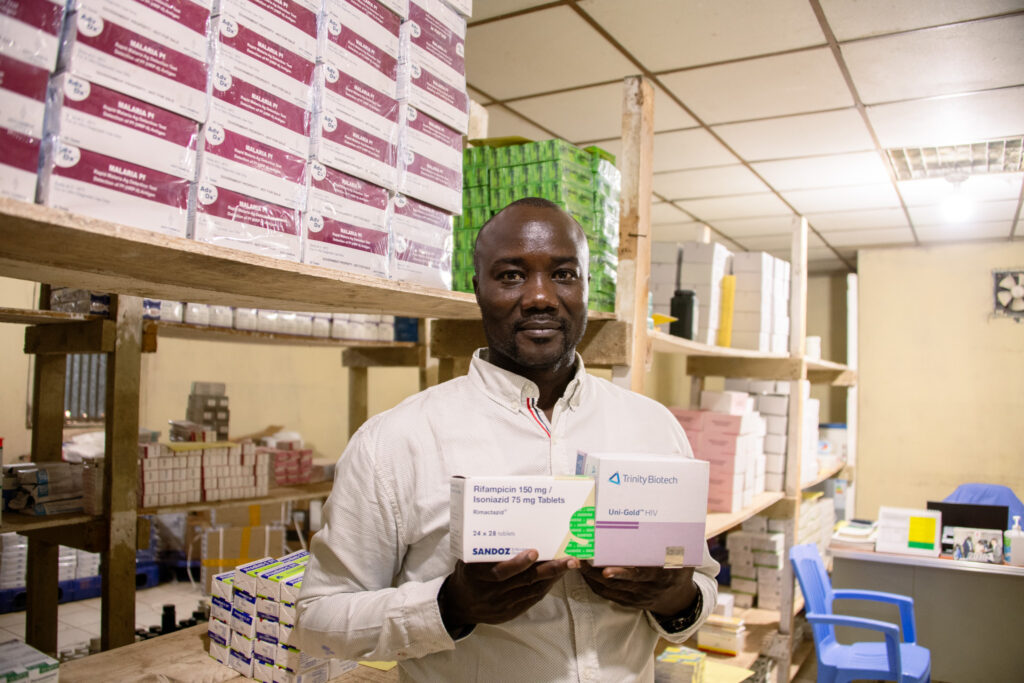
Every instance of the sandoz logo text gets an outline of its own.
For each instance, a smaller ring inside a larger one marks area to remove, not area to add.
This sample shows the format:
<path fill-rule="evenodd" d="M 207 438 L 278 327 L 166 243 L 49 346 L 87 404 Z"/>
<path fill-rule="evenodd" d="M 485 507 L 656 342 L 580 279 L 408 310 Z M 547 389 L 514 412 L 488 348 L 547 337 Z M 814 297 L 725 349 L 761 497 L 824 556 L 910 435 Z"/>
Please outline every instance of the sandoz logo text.
<path fill-rule="evenodd" d="M 510 555 L 510 548 L 505 547 L 503 548 L 473 548 L 471 553 L 475 556 L 494 555 Z"/>

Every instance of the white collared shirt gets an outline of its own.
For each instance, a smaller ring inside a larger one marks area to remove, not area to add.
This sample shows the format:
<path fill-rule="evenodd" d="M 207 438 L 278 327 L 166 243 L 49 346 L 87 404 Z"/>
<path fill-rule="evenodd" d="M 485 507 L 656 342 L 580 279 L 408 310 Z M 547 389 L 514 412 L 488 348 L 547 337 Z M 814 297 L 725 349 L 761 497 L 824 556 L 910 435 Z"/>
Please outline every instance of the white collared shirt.
<path fill-rule="evenodd" d="M 550 424 L 535 404 L 539 394 L 535 383 L 484 361 L 476 352 L 467 375 L 425 390 L 367 421 L 353 437 L 338 464 L 333 490 L 324 507 L 324 526 L 310 541 L 311 559 L 304 577 L 293 641 L 309 656 L 372 660 L 399 660 L 402 681 L 653 681 L 653 651 L 659 636 L 681 643 L 702 623 L 716 603 L 718 566 L 705 549 L 703 564 L 693 575 L 703 597 L 703 609 L 694 626 L 680 633 L 665 633 L 649 613 L 616 604 L 594 594 L 576 570 L 566 573 L 542 600 L 517 618 L 499 625 L 480 624 L 455 643 L 444 628 L 437 603 L 438 590 L 455 565 L 449 546 L 450 476 L 455 475 L 574 475 L 577 452 L 647 452 L 694 457 L 684 432 L 666 408 L 651 399 L 585 373 L 577 355 L 577 373 L 554 408 Z"/>

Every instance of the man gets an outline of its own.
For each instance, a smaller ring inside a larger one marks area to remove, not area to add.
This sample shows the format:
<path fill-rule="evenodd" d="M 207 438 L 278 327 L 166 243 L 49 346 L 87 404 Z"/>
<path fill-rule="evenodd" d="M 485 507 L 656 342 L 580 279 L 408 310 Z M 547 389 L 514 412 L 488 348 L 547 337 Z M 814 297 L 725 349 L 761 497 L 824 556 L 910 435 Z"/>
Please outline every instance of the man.
<path fill-rule="evenodd" d="M 474 286 L 489 347 L 475 354 L 468 375 L 426 390 L 370 420 L 354 436 L 339 463 L 322 530 L 311 540 L 312 559 L 305 575 L 295 633 L 298 646 L 313 656 L 376 660 L 399 659 L 403 681 L 653 681 L 653 651 L 659 636 L 678 643 L 690 636 L 715 604 L 717 563 L 706 552 L 700 569 L 594 567 L 573 558 L 539 562 L 533 549 L 499 563 L 466 564 L 452 560 L 449 547 L 449 480 L 452 475 L 572 475 L 577 452 L 648 452 L 693 457 L 684 433 L 667 409 L 652 400 L 586 374 L 576 350 L 586 326 L 589 253 L 580 225 L 553 203 L 531 198 L 510 204 L 483 227 L 476 243 Z"/>

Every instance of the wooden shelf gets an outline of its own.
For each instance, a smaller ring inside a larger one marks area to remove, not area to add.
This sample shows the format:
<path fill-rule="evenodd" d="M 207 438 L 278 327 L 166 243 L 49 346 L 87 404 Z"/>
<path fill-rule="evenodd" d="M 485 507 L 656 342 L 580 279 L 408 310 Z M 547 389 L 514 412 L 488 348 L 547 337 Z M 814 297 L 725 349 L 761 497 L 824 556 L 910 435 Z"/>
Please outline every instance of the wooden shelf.
<path fill-rule="evenodd" d="M 680 354 L 707 357 L 717 357 L 735 359 L 781 360 L 791 360 L 787 354 L 779 354 L 705 344 L 666 333 L 658 330 L 648 332 L 655 352 Z"/>
<path fill-rule="evenodd" d="M 82 513 L 71 513 L 41 516 L 33 516 L 25 515 L 12 511 L 6 511 L 3 516 L 0 526 L 0 533 L 7 533 L 14 532 L 19 533 L 42 529 L 63 527 L 76 525 L 91 522 L 102 518 Z"/>
<path fill-rule="evenodd" d="M 279 502 L 325 498 L 330 494 L 333 482 L 329 481 L 306 484 L 278 487 L 270 489 L 267 496 L 243 499 L 237 499 L 209 502 L 197 502 L 175 505 L 144 508 L 139 509 L 139 515 L 149 514 L 180 513 L 215 509 L 246 505 L 258 505 Z"/>
<path fill-rule="evenodd" d="M 757 495 L 751 505 L 735 513 L 709 513 L 707 517 L 705 537 L 710 538 L 718 535 L 735 527 L 748 519 L 770 507 L 784 497 L 783 492 L 765 492 Z"/>
<path fill-rule="evenodd" d="M 819 470 L 818 475 L 813 479 L 805 483 L 801 483 L 801 489 L 804 490 L 814 486 L 830 478 L 835 476 L 841 472 L 847 467 L 847 463 L 843 462 L 835 466 Z"/>
<path fill-rule="evenodd" d="M 144 339 L 163 338 L 241 343 L 298 346 L 351 348 L 413 348 L 417 345 L 412 342 L 379 341 L 325 338 L 300 335 L 243 330 L 221 327 L 196 325 L 163 321 L 145 321 L 144 326 Z"/>
<path fill-rule="evenodd" d="M 747 632 L 744 649 L 736 655 L 732 656 L 707 652 L 708 658 L 730 665 L 750 669 L 760 656 L 763 641 L 778 632 L 780 613 L 775 610 L 756 608 L 734 610 L 734 616 L 743 617 Z M 788 679 L 792 680 L 799 669 L 813 650 L 813 642 L 805 639 L 795 648 Z M 794 610 L 794 615 L 804 608 L 802 596 L 798 596 L 793 605 L 799 608 Z M 696 636 L 686 643 L 687 647 L 697 648 Z"/>
<path fill-rule="evenodd" d="M 43 310 L 0 307 L 0 323 L 20 324 L 25 325 L 54 324 L 60 324 L 86 322 L 97 319 L 96 317 L 83 314 Z"/>
<path fill-rule="evenodd" d="M 857 375 L 856 371 L 843 364 L 817 359 L 806 359 L 808 379 L 814 384 L 829 384 L 833 386 L 841 386 L 850 387 L 856 385 Z"/>
<path fill-rule="evenodd" d="M 286 310 L 379 313 L 416 317 L 479 318 L 479 311 L 472 294 L 434 289 L 418 285 L 279 260 L 76 215 L 66 211 L 0 198 L 0 275 L 16 278 L 159 299 Z"/>

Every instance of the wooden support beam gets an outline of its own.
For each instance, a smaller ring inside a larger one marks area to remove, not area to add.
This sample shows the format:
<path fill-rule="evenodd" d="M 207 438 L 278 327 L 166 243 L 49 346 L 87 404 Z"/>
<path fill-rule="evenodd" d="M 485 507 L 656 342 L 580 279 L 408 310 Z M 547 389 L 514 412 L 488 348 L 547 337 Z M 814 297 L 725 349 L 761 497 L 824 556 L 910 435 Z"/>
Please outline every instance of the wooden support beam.
<path fill-rule="evenodd" d="M 347 348 L 342 351 L 342 366 L 349 368 L 390 367 L 418 367 L 420 363 L 420 349 L 415 346 L 394 348 L 383 347 L 377 348 Z"/>
<path fill-rule="evenodd" d="M 103 552 L 109 540 L 109 535 L 105 520 L 100 518 L 71 525 L 48 527 L 26 531 L 22 533 L 29 538 L 56 545 L 62 545 L 93 553 Z"/>
<path fill-rule="evenodd" d="M 808 369 L 808 378 L 812 384 L 827 384 L 838 387 L 852 387 L 856 385 L 856 370 L 820 370 Z"/>
<path fill-rule="evenodd" d="M 31 452 L 33 461 L 42 462 L 60 461 L 62 457 L 62 446 L 65 417 L 64 407 L 67 360 L 66 356 L 46 354 L 35 357 L 33 371 Z"/>
<path fill-rule="evenodd" d="M 109 353 L 114 350 L 115 336 L 115 325 L 113 321 L 104 319 L 98 319 L 82 322 L 59 324 L 36 325 L 25 328 L 24 353 L 35 354 L 102 353 Z"/>
<path fill-rule="evenodd" d="M 56 656 L 57 649 L 58 599 L 58 544 L 30 537 L 28 541 L 28 570 L 26 574 L 26 610 L 25 643 L 51 656 Z M 132 623 L 134 628 L 134 617 Z"/>
<path fill-rule="evenodd" d="M 368 418 L 368 366 L 358 366 L 349 367 L 348 376 L 348 429 L 350 438 Z"/>
<path fill-rule="evenodd" d="M 687 360 L 687 375 L 702 377 L 733 377 L 784 380 L 796 380 L 802 378 L 803 362 L 797 358 L 764 359 L 760 358 L 738 358 L 703 356 L 689 356 Z"/>
<path fill-rule="evenodd" d="M 619 241 L 619 260 L 616 299 L 616 318 L 631 325 L 632 335 L 628 361 L 623 364 L 627 370 L 615 372 L 616 379 L 635 391 L 642 393 L 646 367 L 650 357 L 650 346 L 647 336 L 647 322 L 651 243 L 650 228 L 650 212 L 652 195 L 654 91 L 650 81 L 640 75 L 625 78 L 624 87 L 622 130 L 622 150 L 617 162 L 622 175 Z"/>
<path fill-rule="evenodd" d="M 107 364 L 106 427 L 104 481 L 104 508 L 109 534 L 105 550 L 102 554 L 101 641 L 104 650 L 134 643 L 136 565 L 138 490 L 138 466 L 137 462 L 141 363 L 142 301 L 138 297 L 112 296 L 111 309 L 116 328 L 116 344 Z"/>

